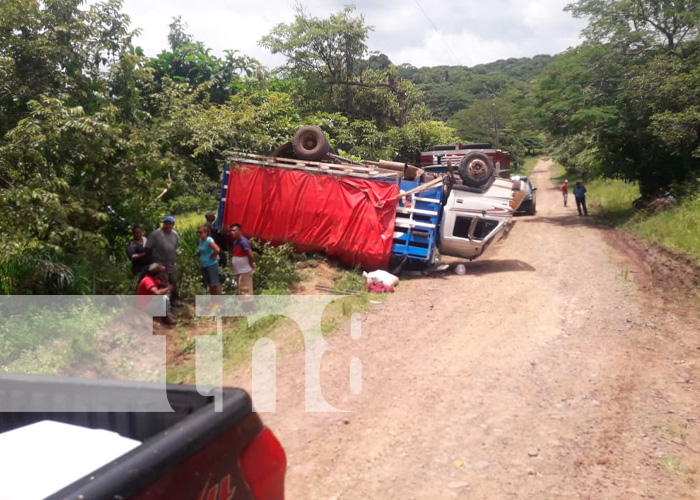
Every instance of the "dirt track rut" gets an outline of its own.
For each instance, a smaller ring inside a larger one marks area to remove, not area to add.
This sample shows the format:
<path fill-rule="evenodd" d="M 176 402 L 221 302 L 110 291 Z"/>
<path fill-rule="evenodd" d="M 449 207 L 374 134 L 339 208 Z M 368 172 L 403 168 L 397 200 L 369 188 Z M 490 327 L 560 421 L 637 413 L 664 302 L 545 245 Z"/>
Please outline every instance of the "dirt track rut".
<path fill-rule="evenodd" d="M 625 260 L 606 243 L 605 232 L 590 219 L 577 216 L 575 207 L 563 208 L 560 195 L 549 179 L 549 162 L 539 162 L 531 177 L 538 189 L 538 215 L 520 218 L 507 240 L 496 245 L 484 259 L 467 264 L 467 275 L 448 273 L 403 280 L 395 294 L 363 314 L 362 337 L 353 341 L 347 326 L 328 339 L 332 346 L 322 360 L 322 386 L 325 399 L 336 407 L 354 410 L 350 413 L 304 413 L 303 351 L 278 359 L 277 413 L 261 415 L 281 440 L 288 454 L 287 495 L 288 499 L 439 499 L 574 498 L 583 499 L 700 498 L 700 444 L 699 423 L 700 341 L 696 316 L 672 313 L 636 289 L 636 264 Z M 349 391 L 349 361 L 356 356 L 364 364 L 362 393 L 356 396 Z M 245 375 L 229 382 L 249 388 L 249 378 Z"/>

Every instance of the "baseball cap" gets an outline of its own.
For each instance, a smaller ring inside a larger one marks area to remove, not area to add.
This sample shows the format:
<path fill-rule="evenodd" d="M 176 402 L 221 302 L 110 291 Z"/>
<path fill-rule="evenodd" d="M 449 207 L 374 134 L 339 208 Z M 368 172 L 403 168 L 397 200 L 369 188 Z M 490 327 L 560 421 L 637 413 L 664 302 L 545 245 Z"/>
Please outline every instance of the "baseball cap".
<path fill-rule="evenodd" d="M 175 219 L 172 215 L 168 215 L 164 217 L 163 222 L 169 222 L 173 224 L 175 224 Z"/>
<path fill-rule="evenodd" d="M 153 272 L 158 271 L 161 269 L 162 265 L 158 263 L 153 263 L 149 265 L 147 269 L 149 272 Z"/>
<path fill-rule="evenodd" d="M 205 212 L 205 216 L 215 216 L 214 212 L 211 210 L 209 210 Z"/>

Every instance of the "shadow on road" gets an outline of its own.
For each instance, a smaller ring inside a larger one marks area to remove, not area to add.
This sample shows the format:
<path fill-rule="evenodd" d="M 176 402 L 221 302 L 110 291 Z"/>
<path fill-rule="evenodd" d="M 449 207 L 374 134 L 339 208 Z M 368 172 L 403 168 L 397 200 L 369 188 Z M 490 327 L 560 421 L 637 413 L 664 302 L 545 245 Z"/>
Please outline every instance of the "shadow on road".
<path fill-rule="evenodd" d="M 560 226 L 577 226 L 581 227 L 588 226 L 598 226 L 605 227 L 605 224 L 601 220 L 594 216 L 579 216 L 575 213 L 570 215 L 556 216 L 542 216 L 538 215 L 532 216 L 518 216 L 516 219 L 519 224 L 542 223 Z"/>
<path fill-rule="evenodd" d="M 516 259 L 494 260 L 485 260 L 472 262 L 463 260 L 450 259 L 450 261 L 445 263 L 450 267 L 441 271 L 435 269 L 423 271 L 412 271 L 410 270 L 402 272 L 401 279 L 418 279 L 426 277 L 439 278 L 443 278 L 455 274 L 455 268 L 460 264 L 465 266 L 466 270 L 465 276 L 470 276 L 509 272 L 533 272 L 537 270 L 528 263 Z"/>
<path fill-rule="evenodd" d="M 505 272 L 533 272 L 537 270 L 534 267 L 523 261 L 515 259 L 507 259 L 505 260 L 486 260 L 470 262 L 471 261 L 455 261 L 450 263 L 450 270 L 454 269 L 457 265 L 462 264 L 467 268 L 467 274 L 489 274 Z"/>

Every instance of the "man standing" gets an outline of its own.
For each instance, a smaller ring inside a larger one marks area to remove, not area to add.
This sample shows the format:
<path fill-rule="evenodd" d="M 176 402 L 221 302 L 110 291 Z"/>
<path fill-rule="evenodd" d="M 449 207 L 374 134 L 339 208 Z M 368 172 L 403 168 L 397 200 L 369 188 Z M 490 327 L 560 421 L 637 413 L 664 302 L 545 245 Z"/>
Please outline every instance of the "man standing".
<path fill-rule="evenodd" d="M 564 207 L 567 207 L 568 197 L 568 180 L 565 180 L 563 184 L 560 189 L 562 193 L 563 197 Z"/>
<path fill-rule="evenodd" d="M 579 216 L 583 215 L 588 216 L 587 208 L 586 203 L 586 188 L 582 185 L 581 181 L 577 181 L 573 191 L 575 198 Z"/>
<path fill-rule="evenodd" d="M 176 251 L 179 246 L 179 236 L 174 229 L 175 221 L 174 216 L 168 215 L 163 220 L 162 226 L 149 235 L 146 245 L 146 250 L 155 262 L 162 264 L 165 268 L 160 277 L 163 284 L 171 286 L 171 302 L 173 307 L 180 306 L 177 290 L 177 278 Z"/>
<path fill-rule="evenodd" d="M 234 271 L 237 277 L 237 286 L 239 295 L 253 295 L 253 270 L 257 268 L 252 250 L 249 240 L 242 235 L 241 225 L 236 223 L 231 226 L 230 231 L 230 236 L 233 240 L 232 249 L 232 263 Z"/>

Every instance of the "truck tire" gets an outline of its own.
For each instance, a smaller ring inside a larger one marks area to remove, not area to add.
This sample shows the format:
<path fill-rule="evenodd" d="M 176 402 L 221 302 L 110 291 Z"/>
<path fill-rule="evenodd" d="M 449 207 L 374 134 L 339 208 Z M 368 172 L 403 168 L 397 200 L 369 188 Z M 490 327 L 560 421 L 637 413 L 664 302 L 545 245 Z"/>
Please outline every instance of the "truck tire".
<path fill-rule="evenodd" d="M 478 188 L 487 183 L 494 173 L 494 165 L 492 159 L 487 155 L 480 153 L 473 153 L 465 156 L 460 162 L 459 169 L 459 173 L 464 184 L 470 187 Z"/>
<path fill-rule="evenodd" d="M 293 147 L 291 141 L 283 144 L 270 153 L 270 157 L 293 158 L 294 154 Z"/>
<path fill-rule="evenodd" d="M 322 159 L 328 154 L 330 147 L 329 142 L 325 134 L 320 128 L 313 126 L 303 126 L 295 132 L 292 142 L 293 147 L 296 157 L 303 160 L 318 161 Z"/>

